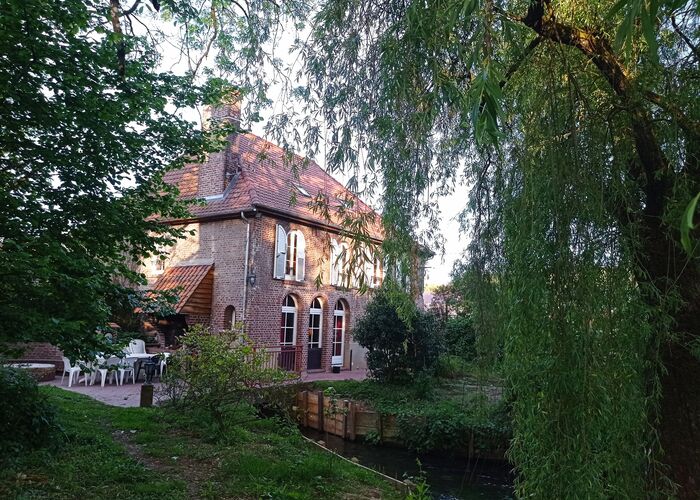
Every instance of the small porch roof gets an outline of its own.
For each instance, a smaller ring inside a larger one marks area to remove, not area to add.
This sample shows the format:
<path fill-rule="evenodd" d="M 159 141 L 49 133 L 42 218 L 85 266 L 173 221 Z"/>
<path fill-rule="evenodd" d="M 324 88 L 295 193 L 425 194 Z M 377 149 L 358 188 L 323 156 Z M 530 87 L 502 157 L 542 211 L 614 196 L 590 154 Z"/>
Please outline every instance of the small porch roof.
<path fill-rule="evenodd" d="M 180 265 L 167 268 L 154 284 L 151 290 L 158 291 L 163 291 L 179 289 L 179 298 L 175 308 L 176 313 L 185 314 L 200 314 L 209 315 L 211 311 L 213 284 L 213 263 L 203 265 Z"/>

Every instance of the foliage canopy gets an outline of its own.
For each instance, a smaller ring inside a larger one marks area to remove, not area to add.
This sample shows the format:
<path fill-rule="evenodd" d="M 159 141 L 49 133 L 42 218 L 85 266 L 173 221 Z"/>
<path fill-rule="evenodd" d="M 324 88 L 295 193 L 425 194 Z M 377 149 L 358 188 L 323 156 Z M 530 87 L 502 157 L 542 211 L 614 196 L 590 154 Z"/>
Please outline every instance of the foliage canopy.
<path fill-rule="evenodd" d="M 0 165 L 0 342 L 50 341 L 71 356 L 107 348 L 94 331 L 107 323 L 114 309 L 134 307 L 135 288 L 144 280 L 130 263 L 139 263 L 182 232 L 151 217 L 181 217 L 186 214 L 186 205 L 176 201 L 176 190 L 162 182 L 165 171 L 201 157 L 211 141 L 191 122 L 184 120 L 177 110 L 216 98 L 221 82 L 201 87 L 194 85 L 191 78 L 157 70 L 162 56 L 146 38 L 112 28 L 124 22 L 122 11 L 110 11 L 102 1 L 4 1 L 0 7 Z"/>

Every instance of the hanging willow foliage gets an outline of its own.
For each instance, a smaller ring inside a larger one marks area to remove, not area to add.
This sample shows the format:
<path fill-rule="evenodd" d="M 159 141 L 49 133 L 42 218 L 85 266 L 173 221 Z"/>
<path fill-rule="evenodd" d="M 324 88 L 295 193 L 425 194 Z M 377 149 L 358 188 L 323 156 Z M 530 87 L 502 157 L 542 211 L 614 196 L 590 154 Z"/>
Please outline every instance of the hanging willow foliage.
<path fill-rule="evenodd" d="M 324 151 L 328 168 L 352 174 L 351 186 L 362 184 L 380 193 L 389 254 L 407 254 L 417 240 L 430 245 L 440 237 L 437 198 L 463 179 L 471 190 L 464 220 L 472 239 L 468 255 L 474 274 L 484 285 L 478 304 L 483 349 L 505 347 L 504 363 L 512 394 L 515 428 L 510 455 L 517 469 L 517 494 L 537 498 L 633 498 L 668 494 L 672 487 L 665 476 L 680 484 L 679 495 L 692 499 L 700 472 L 700 391 L 687 381 L 700 379 L 700 363 L 692 346 L 700 345 L 700 267 L 683 252 L 678 240 L 679 221 L 688 202 L 700 189 L 700 144 L 698 3 L 684 0 L 327 0 L 316 2 L 308 42 L 296 41 L 303 63 L 302 86 L 290 91 L 309 113 L 297 121 L 286 110 L 273 118 L 269 131 L 286 146 L 295 145 L 311 154 Z M 225 26 L 226 11 L 218 0 L 210 5 Z M 225 39 L 218 58 L 228 60 Z M 294 2 L 304 12 L 306 1 Z"/>
<path fill-rule="evenodd" d="M 518 471 L 517 493 L 524 498 L 635 498 L 672 493 L 673 488 L 659 459 L 670 461 L 672 479 L 682 484 L 681 494 L 690 494 L 692 468 L 683 470 L 679 439 L 661 436 L 673 416 L 659 401 L 674 389 L 663 389 L 663 360 L 681 359 L 679 336 L 684 308 L 695 300 L 693 278 L 698 270 L 678 253 L 677 228 L 682 206 L 700 180 L 696 174 L 697 58 L 694 44 L 684 39 L 698 26 L 694 5 L 686 2 L 628 2 L 468 1 L 374 2 L 342 0 L 325 2 L 317 16 L 311 44 L 305 49 L 307 78 L 330 134 L 329 166 L 346 171 L 365 168 L 378 175 L 383 193 L 385 225 L 406 240 L 432 241 L 436 223 L 421 233 L 415 221 L 426 212 L 434 216 L 434 194 L 445 191 L 462 172 L 472 187 L 465 228 L 474 236 L 468 255 L 475 271 L 498 299 L 480 304 L 484 318 L 498 318 L 497 327 L 480 330 L 501 338 L 505 346 L 504 365 L 512 394 L 515 430 L 510 456 Z M 627 20 L 644 17 L 638 29 Z M 697 372 L 697 361 L 685 368 Z"/>

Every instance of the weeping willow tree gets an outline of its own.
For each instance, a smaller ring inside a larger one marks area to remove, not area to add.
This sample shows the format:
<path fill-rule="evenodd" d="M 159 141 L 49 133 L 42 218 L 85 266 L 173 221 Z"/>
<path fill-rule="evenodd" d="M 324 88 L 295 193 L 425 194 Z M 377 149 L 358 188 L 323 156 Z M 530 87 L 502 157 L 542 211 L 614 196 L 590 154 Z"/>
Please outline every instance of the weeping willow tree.
<path fill-rule="evenodd" d="M 680 247 L 677 230 L 684 205 L 700 190 L 698 143 L 700 138 L 698 8 L 695 2 L 680 0 L 339 0 L 282 2 L 210 0 L 190 9 L 188 0 L 166 2 L 185 34 L 183 44 L 204 54 L 216 48 L 217 71 L 239 73 L 252 101 L 262 103 L 269 86 L 249 63 L 267 60 L 277 68 L 280 59 L 263 51 L 261 40 L 276 40 L 274 18 L 288 16 L 298 27 L 311 20 L 311 36 L 294 41 L 302 60 L 301 85 L 285 79 L 283 86 L 304 104 L 305 116 L 296 122 L 286 109 L 272 117 L 269 129 L 282 144 L 324 154 L 328 168 L 351 173 L 351 184 L 381 192 L 388 253 L 408 253 L 415 240 L 432 241 L 439 237 L 437 198 L 463 179 L 471 192 L 464 219 L 473 239 L 468 254 L 474 270 L 497 299 L 482 302 L 490 328 L 505 347 L 505 365 L 513 400 L 515 427 L 510 456 L 517 469 L 517 494 L 537 498 L 606 498 L 678 495 L 693 498 L 700 472 L 700 363 L 694 352 L 700 351 L 700 268 Z M 239 31 L 241 13 L 251 29 Z M 417 222 L 428 217 L 429 223 L 421 231 Z"/>
<path fill-rule="evenodd" d="M 515 434 L 509 454 L 518 471 L 517 492 L 521 497 L 641 497 L 657 494 L 693 497 L 700 474 L 700 389 L 700 362 L 691 352 L 700 330 L 699 265 L 680 250 L 678 226 L 683 207 L 700 186 L 698 158 L 698 19 L 695 3 L 679 1 L 502 1 L 452 0 L 392 1 L 332 0 L 322 3 L 303 55 L 310 92 L 304 97 L 316 105 L 328 130 L 327 162 L 332 167 L 376 179 L 384 200 L 384 221 L 390 235 L 400 241 L 432 237 L 431 230 L 421 235 L 415 222 L 426 213 L 435 216 L 435 198 L 464 174 L 471 187 L 468 221 L 474 239 L 468 253 L 480 275 L 498 288 L 499 334 L 504 336 L 506 369 L 514 403 Z"/>

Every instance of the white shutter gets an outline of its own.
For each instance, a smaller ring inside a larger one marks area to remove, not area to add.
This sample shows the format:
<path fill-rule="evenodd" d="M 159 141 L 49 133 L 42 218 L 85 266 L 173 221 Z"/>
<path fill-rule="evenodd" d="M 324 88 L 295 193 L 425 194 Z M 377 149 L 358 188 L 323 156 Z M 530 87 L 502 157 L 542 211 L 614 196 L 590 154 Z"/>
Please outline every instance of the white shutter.
<path fill-rule="evenodd" d="M 331 240 L 330 261 L 330 285 L 337 285 L 338 283 L 337 263 L 338 257 L 338 245 L 335 239 Z"/>
<path fill-rule="evenodd" d="M 370 249 L 365 248 L 363 255 L 365 260 L 364 265 L 365 282 L 366 286 L 370 288 L 374 286 L 374 254 Z"/>
<path fill-rule="evenodd" d="M 296 281 L 303 281 L 305 276 L 305 239 L 301 231 L 297 231 L 297 251 L 296 274 Z"/>
<path fill-rule="evenodd" d="M 285 230 L 280 225 L 276 225 L 276 232 L 275 256 L 274 265 L 274 272 L 273 277 L 277 279 L 284 279 L 285 273 L 286 250 L 287 240 L 287 236 Z"/>

